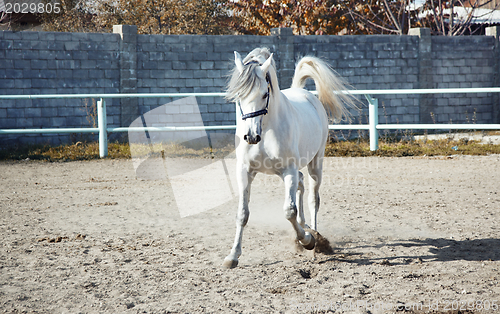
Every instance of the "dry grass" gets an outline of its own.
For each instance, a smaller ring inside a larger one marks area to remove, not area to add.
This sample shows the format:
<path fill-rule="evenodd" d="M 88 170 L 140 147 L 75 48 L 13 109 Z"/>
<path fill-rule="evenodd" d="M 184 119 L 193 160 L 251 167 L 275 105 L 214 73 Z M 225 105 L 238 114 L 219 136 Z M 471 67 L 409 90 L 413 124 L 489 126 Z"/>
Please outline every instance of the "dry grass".
<path fill-rule="evenodd" d="M 134 157 L 147 157 L 153 155 L 164 156 L 173 158 L 177 157 L 190 158 L 222 158 L 230 154 L 234 151 L 234 145 L 226 145 L 226 146 L 213 149 L 202 144 L 196 145 L 193 147 L 184 146 L 177 143 L 157 143 L 153 144 L 133 144 L 130 149 Z M 130 158 L 130 154 L 123 157 Z"/>
<path fill-rule="evenodd" d="M 328 144 L 325 151 L 325 156 L 332 157 L 357 157 L 376 156 L 393 157 L 416 156 L 438 156 L 461 155 L 477 155 L 500 154 L 500 145 L 480 144 L 474 141 L 430 140 L 422 141 L 400 140 L 381 140 L 379 144 L 379 150 L 375 152 L 370 151 L 368 140 L 351 140 L 349 141 L 337 141 Z M 54 147 L 47 145 L 29 145 L 0 149 L 0 160 L 26 160 L 63 161 L 86 160 L 99 159 L 99 152 L 98 143 L 94 142 L 86 143 L 78 142 L 74 144 Z M 176 144 L 171 144 L 150 150 L 159 154 L 162 150 L 168 157 L 208 158 L 221 157 L 231 153 L 231 147 L 212 150 L 208 148 L 189 148 Z M 108 150 L 109 158 L 132 158 L 129 143 L 109 143 Z M 146 153 L 150 148 L 144 147 Z"/>
<path fill-rule="evenodd" d="M 10 147 L 0 150 L 0 160 L 27 160 L 60 161 L 91 160 L 99 158 L 99 148 L 98 143 L 95 142 L 87 143 L 78 142 L 70 145 L 63 145 L 54 147 L 49 145 L 27 145 Z M 108 158 L 130 158 L 130 148 L 128 144 L 113 143 L 109 143 L 108 148 Z"/>
<path fill-rule="evenodd" d="M 328 144 L 325 151 L 325 155 L 331 157 L 356 157 L 375 156 L 394 157 L 417 156 L 438 156 L 461 155 L 479 155 L 500 154 L 500 145 L 480 144 L 475 141 L 459 140 L 461 141 L 455 141 L 447 140 L 406 141 L 379 141 L 379 150 L 374 152 L 370 151 L 369 142 L 364 140 L 342 141 L 335 142 Z"/>

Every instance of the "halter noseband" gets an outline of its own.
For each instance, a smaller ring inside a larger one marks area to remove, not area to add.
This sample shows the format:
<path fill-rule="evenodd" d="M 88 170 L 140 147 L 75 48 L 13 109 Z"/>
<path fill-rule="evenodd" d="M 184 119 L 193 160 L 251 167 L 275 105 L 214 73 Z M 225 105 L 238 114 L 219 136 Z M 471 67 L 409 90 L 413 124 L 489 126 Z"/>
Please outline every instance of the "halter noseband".
<path fill-rule="evenodd" d="M 268 74 L 266 74 L 265 77 L 266 81 L 268 85 L 268 90 L 267 94 L 266 107 L 263 109 L 246 114 L 243 113 L 241 106 L 241 105 L 238 101 L 238 105 L 240 109 L 241 115 L 242 120 L 244 120 L 262 115 L 267 115 L 268 111 L 269 102 L 270 96 L 270 79 Z M 254 63 L 256 63 L 260 65 L 260 63 L 256 61 L 251 61 L 243 65 L 246 65 L 244 66 Z"/>

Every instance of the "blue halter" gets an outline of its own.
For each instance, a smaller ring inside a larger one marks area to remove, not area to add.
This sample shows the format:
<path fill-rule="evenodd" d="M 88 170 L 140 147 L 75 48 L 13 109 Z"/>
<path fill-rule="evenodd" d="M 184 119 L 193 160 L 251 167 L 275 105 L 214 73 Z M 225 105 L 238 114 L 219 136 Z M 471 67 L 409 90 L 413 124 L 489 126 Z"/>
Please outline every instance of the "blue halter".
<path fill-rule="evenodd" d="M 244 120 L 262 115 L 267 115 L 268 111 L 269 102 L 270 96 L 270 79 L 269 74 L 266 74 L 265 78 L 268 85 L 268 90 L 267 94 L 266 107 L 263 109 L 246 114 L 243 113 L 240 103 L 238 101 L 238 105 L 240 109 L 241 115 L 242 120 Z M 256 61 L 251 61 L 243 65 L 246 65 L 244 66 L 254 63 L 256 63 L 260 65 L 260 63 Z"/>

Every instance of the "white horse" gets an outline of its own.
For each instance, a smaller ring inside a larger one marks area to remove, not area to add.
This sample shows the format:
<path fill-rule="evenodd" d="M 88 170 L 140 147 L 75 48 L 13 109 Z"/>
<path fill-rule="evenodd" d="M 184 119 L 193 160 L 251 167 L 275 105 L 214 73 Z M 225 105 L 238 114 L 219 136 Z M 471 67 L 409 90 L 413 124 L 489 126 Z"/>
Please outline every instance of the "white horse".
<path fill-rule="evenodd" d="M 315 239 L 309 232 L 303 231 L 306 226 L 303 210 L 303 196 L 304 190 L 303 175 L 299 170 L 307 165 L 311 190 L 309 196 L 309 209 L 311 213 L 310 228 L 317 230 L 317 214 L 320 203 L 319 188 L 321 183 L 324 152 L 328 136 L 328 119 L 327 110 L 337 120 L 345 114 L 344 103 L 352 104 L 352 98 L 346 94 L 333 92 L 345 89 L 344 83 L 334 73 L 326 63 L 316 57 L 304 57 L 297 63 L 291 89 L 280 91 L 273 56 L 267 48 L 256 48 L 242 60 L 240 54 L 235 51 L 235 66 L 227 90 L 227 99 L 238 102 L 241 112 L 241 118 L 237 122 L 236 136 L 237 178 L 239 193 L 239 203 L 236 221 L 236 236 L 230 254 L 225 258 L 223 266 L 229 268 L 236 267 L 241 253 L 242 232 L 249 218 L 249 200 L 251 183 L 257 173 L 274 174 L 280 176 L 284 181 L 286 193 L 284 207 L 285 216 L 291 223 L 296 233 L 296 238 L 305 249 L 312 250 L 315 246 Z M 314 79 L 318 93 L 318 98 L 303 88 L 308 78 Z"/>

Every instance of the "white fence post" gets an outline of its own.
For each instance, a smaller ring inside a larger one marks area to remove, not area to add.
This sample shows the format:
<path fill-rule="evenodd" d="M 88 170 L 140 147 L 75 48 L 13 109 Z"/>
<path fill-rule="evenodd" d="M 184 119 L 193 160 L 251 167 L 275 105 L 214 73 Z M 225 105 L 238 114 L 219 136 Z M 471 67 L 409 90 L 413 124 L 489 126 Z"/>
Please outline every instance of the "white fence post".
<path fill-rule="evenodd" d="M 107 126 L 106 105 L 105 100 L 104 98 L 100 98 L 97 103 L 98 105 L 98 117 L 99 139 L 99 150 L 100 158 L 104 158 L 108 156 L 107 130 Z"/>
<path fill-rule="evenodd" d="M 377 127 L 378 123 L 378 99 L 374 99 L 369 95 L 365 95 L 365 96 L 369 103 L 369 125 L 370 147 L 370 151 L 374 151 L 378 150 L 378 143 L 379 139 Z"/>

